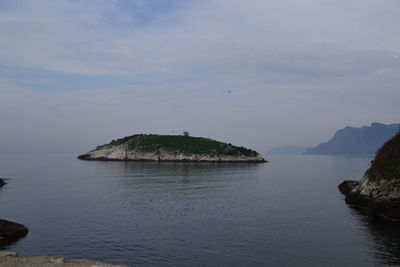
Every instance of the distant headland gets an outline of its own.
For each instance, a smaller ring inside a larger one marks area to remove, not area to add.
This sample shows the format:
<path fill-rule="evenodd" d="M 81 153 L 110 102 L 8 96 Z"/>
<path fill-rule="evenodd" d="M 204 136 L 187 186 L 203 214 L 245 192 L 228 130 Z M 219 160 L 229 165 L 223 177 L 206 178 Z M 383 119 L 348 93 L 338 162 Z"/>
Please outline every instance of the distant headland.
<path fill-rule="evenodd" d="M 192 162 L 247 162 L 262 163 L 267 161 L 257 152 L 244 147 L 240 147 L 207 138 L 189 136 L 187 132 L 182 135 L 170 135 L 142 134 L 134 135 L 111 141 L 110 143 L 100 146 L 93 150 L 79 156 L 78 158 L 82 160 L 125 161 L 169 161 Z"/>
<path fill-rule="evenodd" d="M 346 127 L 337 131 L 333 137 L 328 141 L 306 151 L 304 154 L 339 155 L 372 155 L 388 140 L 397 134 L 400 128 L 400 124 L 390 124 L 388 125 L 374 122 L 369 126 L 364 126 L 359 128 L 353 127 Z"/>

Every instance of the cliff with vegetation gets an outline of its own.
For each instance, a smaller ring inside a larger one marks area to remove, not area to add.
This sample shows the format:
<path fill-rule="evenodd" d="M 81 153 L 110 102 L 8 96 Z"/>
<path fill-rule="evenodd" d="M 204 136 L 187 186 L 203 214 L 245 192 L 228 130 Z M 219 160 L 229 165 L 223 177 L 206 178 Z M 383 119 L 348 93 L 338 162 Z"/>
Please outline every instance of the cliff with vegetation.
<path fill-rule="evenodd" d="M 346 195 L 346 202 L 367 212 L 393 220 L 400 221 L 400 134 L 397 135 L 384 144 L 378 151 L 370 167 L 365 173 L 364 177 L 359 181 L 345 181 L 339 185 L 339 190 Z"/>
<path fill-rule="evenodd" d="M 235 146 L 231 144 L 216 141 L 211 139 L 199 137 L 193 137 L 185 135 L 157 135 L 151 134 L 147 135 L 142 134 L 134 135 L 112 141 L 108 144 L 100 146 L 93 150 L 77 157 L 83 160 L 109 160 L 132 161 L 184 161 L 207 162 L 267 162 L 260 154 L 253 150 L 242 147 Z"/>
<path fill-rule="evenodd" d="M 305 154 L 315 154 L 338 155 L 372 155 L 388 140 L 399 132 L 400 124 L 391 124 L 387 125 L 375 122 L 368 126 L 364 126 L 359 128 L 353 127 L 346 127 L 337 131 L 333 137 L 328 141 L 306 151 Z"/>

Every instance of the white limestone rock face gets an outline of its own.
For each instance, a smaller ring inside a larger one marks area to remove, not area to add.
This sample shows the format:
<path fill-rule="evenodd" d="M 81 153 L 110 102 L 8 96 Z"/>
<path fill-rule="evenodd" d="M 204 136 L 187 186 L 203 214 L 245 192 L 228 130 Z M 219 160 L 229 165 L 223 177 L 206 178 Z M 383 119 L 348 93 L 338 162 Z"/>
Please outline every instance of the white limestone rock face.
<path fill-rule="evenodd" d="M 344 181 L 339 185 L 339 189 L 345 196 L 345 201 L 354 208 L 361 210 L 374 216 L 382 217 L 382 218 L 397 222 L 400 222 L 400 185 L 398 180 L 372 179 L 366 175 L 361 181 Z"/>
<path fill-rule="evenodd" d="M 106 160 L 113 161 L 111 160 L 120 161 L 182 161 L 205 162 L 267 162 L 259 153 L 255 156 L 213 156 L 198 154 L 186 154 L 170 152 L 166 150 L 161 148 L 156 152 L 145 152 L 134 150 L 129 150 L 127 145 L 118 145 L 116 146 L 108 146 L 97 149 L 90 151 L 85 154 L 79 156 L 78 158 L 84 160 Z"/>
<path fill-rule="evenodd" d="M 349 192 L 349 194 L 355 195 L 359 195 L 361 197 L 368 199 L 373 199 L 376 201 L 389 201 L 393 200 L 396 201 L 400 201 L 400 182 L 397 180 L 378 179 L 376 178 L 372 179 L 367 175 L 365 175 L 362 180 L 353 186 Z"/>

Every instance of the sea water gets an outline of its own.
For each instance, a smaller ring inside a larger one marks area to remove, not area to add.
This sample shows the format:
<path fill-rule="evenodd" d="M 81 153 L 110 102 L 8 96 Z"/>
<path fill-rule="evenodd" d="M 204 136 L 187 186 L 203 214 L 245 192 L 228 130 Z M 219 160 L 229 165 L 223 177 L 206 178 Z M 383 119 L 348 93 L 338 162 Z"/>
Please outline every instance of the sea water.
<path fill-rule="evenodd" d="M 336 187 L 343 179 L 360 179 L 370 163 L 371 157 L 344 157 L 301 155 L 291 156 L 265 156 L 270 161 L 266 164 L 114 162 L 81 161 L 68 154 L 17 154 L 13 155 L 0 155 L 0 177 L 9 178 L 8 183 L 0 192 L 0 217 L 27 225 L 30 231 L 26 238 L 4 248 L 15 251 L 22 256 L 33 256 L 46 255 L 88 259 L 134 266 L 376 266 L 400 264 L 400 233 L 398 225 L 385 222 L 358 212 L 347 205 Z"/>

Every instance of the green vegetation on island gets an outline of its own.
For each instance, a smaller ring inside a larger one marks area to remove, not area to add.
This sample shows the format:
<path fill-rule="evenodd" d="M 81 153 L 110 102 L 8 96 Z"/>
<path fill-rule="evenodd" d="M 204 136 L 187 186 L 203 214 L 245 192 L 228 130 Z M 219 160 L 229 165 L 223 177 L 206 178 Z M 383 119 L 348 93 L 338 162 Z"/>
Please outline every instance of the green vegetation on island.
<path fill-rule="evenodd" d="M 367 170 L 366 175 L 372 180 L 376 179 L 393 180 L 400 180 L 400 133 L 399 133 L 387 142 L 379 149 L 375 158 L 372 162 L 371 167 Z"/>
<path fill-rule="evenodd" d="M 243 147 L 235 146 L 229 143 L 225 143 L 206 138 L 198 137 L 194 137 L 187 135 L 167 135 L 145 134 L 139 134 L 125 137 L 117 140 L 113 140 L 108 144 L 96 148 L 99 149 L 113 146 L 126 144 L 129 150 L 133 151 L 148 152 L 152 152 L 156 153 L 160 148 L 171 153 L 178 153 L 186 155 L 196 154 L 200 155 L 221 156 L 241 156 L 254 157 L 258 155 L 256 151 Z"/>

